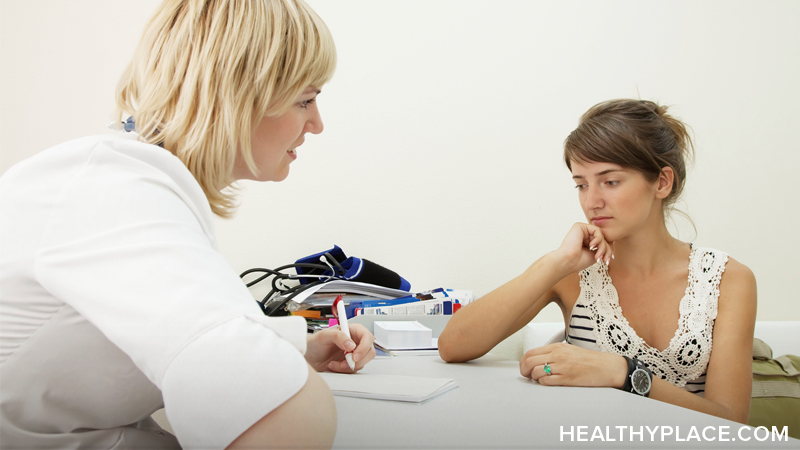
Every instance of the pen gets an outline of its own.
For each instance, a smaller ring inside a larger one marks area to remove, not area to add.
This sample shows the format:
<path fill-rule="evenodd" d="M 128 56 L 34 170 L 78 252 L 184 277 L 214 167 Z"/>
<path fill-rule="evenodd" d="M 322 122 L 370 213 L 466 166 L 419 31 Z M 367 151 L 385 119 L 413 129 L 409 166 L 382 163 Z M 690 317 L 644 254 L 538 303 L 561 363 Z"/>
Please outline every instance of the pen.
<path fill-rule="evenodd" d="M 337 316 L 341 330 L 346 334 L 348 338 L 351 338 L 345 310 L 344 303 L 342 300 L 342 295 L 338 295 L 334 301 L 333 307 L 336 309 Z M 355 370 L 355 366 L 352 355 L 352 352 L 345 351 L 345 358 L 351 370 Z"/>

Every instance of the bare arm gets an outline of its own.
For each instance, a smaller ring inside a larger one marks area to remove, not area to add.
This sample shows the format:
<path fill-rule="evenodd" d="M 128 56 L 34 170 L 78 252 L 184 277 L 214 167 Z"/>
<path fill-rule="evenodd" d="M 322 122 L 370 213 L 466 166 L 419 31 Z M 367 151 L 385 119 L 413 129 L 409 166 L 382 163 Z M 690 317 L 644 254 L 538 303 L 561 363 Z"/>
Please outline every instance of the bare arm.
<path fill-rule="evenodd" d="M 718 303 L 718 314 L 714 325 L 712 339 L 712 351 L 707 370 L 704 398 L 698 396 L 676 387 L 662 380 L 654 380 L 651 393 L 652 398 L 742 423 L 747 423 L 748 419 L 752 386 L 752 349 L 757 303 L 756 280 L 750 269 L 730 258 L 720 285 L 720 295 Z"/>
<path fill-rule="evenodd" d="M 649 397 L 668 403 L 742 423 L 747 423 L 749 411 L 752 386 L 752 345 L 756 311 L 756 283 L 752 272 L 746 267 L 731 259 L 721 282 L 718 312 L 713 331 L 712 341 L 713 347 L 707 371 L 705 397 L 700 397 L 661 379 L 654 378 Z M 622 387 L 627 373 L 627 364 L 622 356 L 612 353 L 597 352 L 562 343 L 531 349 L 520 362 L 521 375 L 533 378 L 543 385 L 591 386 Z M 554 375 L 546 375 L 543 368 L 545 363 L 549 363 Z"/>
<path fill-rule="evenodd" d="M 559 249 L 544 256 L 531 265 L 524 273 L 476 301 L 467 305 L 451 318 L 438 340 L 440 356 L 447 362 L 464 362 L 484 355 L 501 341 L 526 325 L 550 302 L 558 299 L 553 287 L 565 277 L 589 266 L 598 258 L 611 259 L 611 247 L 603 238 L 598 228 L 585 224 L 574 224 Z"/>
<path fill-rule="evenodd" d="M 447 362 L 462 362 L 477 358 L 485 354 L 501 341 L 520 329 L 529 322 L 550 302 L 554 295 L 552 288 L 560 278 L 559 273 L 550 262 L 550 253 L 536 261 L 522 274 L 476 301 L 466 306 L 451 318 L 438 340 L 440 356 Z"/>
<path fill-rule="evenodd" d="M 308 379 L 304 387 L 295 395 L 258 421 L 229 445 L 227 450 L 242 449 L 297 448 L 331 448 L 336 431 L 337 417 L 333 396 L 327 385 L 312 367 L 308 367 Z M 313 432 L 309 432 L 308 423 L 313 423 Z"/>

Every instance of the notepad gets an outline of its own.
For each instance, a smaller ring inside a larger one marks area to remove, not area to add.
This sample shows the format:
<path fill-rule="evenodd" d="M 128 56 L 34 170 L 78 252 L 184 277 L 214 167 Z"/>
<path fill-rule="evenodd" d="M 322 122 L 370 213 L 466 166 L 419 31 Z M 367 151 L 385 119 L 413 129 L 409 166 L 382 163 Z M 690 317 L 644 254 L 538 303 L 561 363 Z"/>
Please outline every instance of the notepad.
<path fill-rule="evenodd" d="M 368 374 L 364 373 L 346 374 L 324 372 L 319 374 L 328 385 L 335 396 L 339 396 L 418 403 L 424 402 L 459 386 L 453 378 L 436 378 L 380 374 Z"/>
<path fill-rule="evenodd" d="M 432 356 L 439 355 L 438 346 L 438 338 L 432 338 L 431 341 L 430 346 L 426 346 L 422 348 L 406 349 L 390 349 L 385 346 L 375 338 L 374 345 L 377 354 L 379 351 L 389 357 L 400 356 Z"/>
<path fill-rule="evenodd" d="M 375 341 L 380 343 L 380 346 L 387 350 L 416 349 L 436 349 L 439 345 L 433 345 L 432 338 L 432 330 L 417 321 L 375 321 L 373 325 Z"/>

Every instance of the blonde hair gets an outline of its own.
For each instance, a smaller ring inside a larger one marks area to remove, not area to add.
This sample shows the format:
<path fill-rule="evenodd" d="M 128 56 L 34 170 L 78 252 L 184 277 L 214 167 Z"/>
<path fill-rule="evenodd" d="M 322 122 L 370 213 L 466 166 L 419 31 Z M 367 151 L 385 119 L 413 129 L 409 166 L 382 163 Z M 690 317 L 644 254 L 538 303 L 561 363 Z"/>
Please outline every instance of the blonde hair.
<path fill-rule="evenodd" d="M 233 192 L 224 190 L 233 183 L 233 170 L 238 150 L 254 175 L 258 173 L 251 151 L 251 133 L 265 115 L 276 116 L 285 113 L 307 86 L 320 87 L 332 77 L 336 62 L 335 46 L 327 26 L 303 0 L 165 0 L 146 27 L 131 62 L 122 76 L 117 88 L 116 101 L 120 117 L 126 113 L 133 116 L 140 140 L 162 146 L 182 160 L 203 189 L 213 212 L 228 218 L 235 208 Z"/>

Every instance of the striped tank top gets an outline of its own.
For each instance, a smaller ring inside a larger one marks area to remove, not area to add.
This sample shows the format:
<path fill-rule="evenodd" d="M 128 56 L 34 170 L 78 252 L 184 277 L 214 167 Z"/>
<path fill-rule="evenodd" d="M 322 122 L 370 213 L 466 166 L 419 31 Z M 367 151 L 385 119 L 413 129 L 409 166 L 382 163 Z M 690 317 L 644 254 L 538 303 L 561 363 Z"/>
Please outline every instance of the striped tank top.
<path fill-rule="evenodd" d="M 685 294 L 680 303 L 680 317 L 677 329 L 667 348 L 661 351 L 650 346 L 638 336 L 622 313 L 616 290 L 604 264 L 598 263 L 580 272 L 580 294 L 571 313 L 566 339 L 568 343 L 592 350 L 614 353 L 637 358 L 645 363 L 654 375 L 697 395 L 704 396 L 706 371 L 712 348 L 712 331 L 717 312 L 720 282 L 728 258 L 728 254 L 707 248 L 691 247 L 688 282 Z"/>

